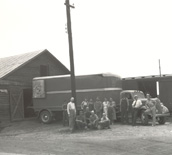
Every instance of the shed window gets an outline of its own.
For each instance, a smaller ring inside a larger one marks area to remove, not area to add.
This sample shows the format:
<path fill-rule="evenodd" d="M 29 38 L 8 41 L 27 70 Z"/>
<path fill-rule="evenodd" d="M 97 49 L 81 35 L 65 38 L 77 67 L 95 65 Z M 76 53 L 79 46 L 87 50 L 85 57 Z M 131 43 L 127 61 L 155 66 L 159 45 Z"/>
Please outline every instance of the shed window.
<path fill-rule="evenodd" d="M 40 65 L 40 76 L 49 76 L 49 66 L 47 65 Z"/>

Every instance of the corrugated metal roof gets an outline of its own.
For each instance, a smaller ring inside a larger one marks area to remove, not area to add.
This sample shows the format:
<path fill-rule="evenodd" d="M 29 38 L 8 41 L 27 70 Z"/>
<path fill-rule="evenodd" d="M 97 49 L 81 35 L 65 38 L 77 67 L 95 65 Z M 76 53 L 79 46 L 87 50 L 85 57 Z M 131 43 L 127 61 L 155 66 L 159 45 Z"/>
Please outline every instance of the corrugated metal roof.
<path fill-rule="evenodd" d="M 0 78 L 2 78 L 8 74 L 15 70 L 21 66 L 25 64 L 37 56 L 41 53 L 45 51 L 48 51 L 46 50 L 38 50 L 40 51 L 31 52 L 18 55 L 2 58 L 0 58 Z"/>
<path fill-rule="evenodd" d="M 159 76 L 161 75 L 154 75 L 146 76 L 132 77 L 122 78 L 122 80 L 135 80 L 148 79 L 152 79 L 161 78 L 165 78 L 172 77 L 172 74 L 162 74 L 164 75 Z"/>
<path fill-rule="evenodd" d="M 121 77 L 115 74 L 109 73 L 101 73 L 97 74 L 93 74 L 81 75 L 75 75 L 75 77 L 79 78 L 86 77 L 89 78 L 87 77 L 96 76 L 111 77 L 115 77 L 121 79 Z M 70 75 L 57 75 L 53 76 L 55 75 L 51 76 L 39 77 L 35 77 L 34 80 L 43 79 L 60 78 L 67 77 L 70 77 Z"/>

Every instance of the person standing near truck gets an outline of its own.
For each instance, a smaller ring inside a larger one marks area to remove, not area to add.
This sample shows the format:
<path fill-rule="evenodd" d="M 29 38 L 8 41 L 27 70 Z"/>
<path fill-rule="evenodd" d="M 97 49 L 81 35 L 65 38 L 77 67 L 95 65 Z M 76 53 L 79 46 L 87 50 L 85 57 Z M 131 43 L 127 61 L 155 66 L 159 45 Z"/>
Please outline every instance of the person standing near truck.
<path fill-rule="evenodd" d="M 67 106 L 67 101 L 65 100 L 62 106 L 63 114 L 63 126 L 68 125 L 69 122 L 68 119 Z"/>
<path fill-rule="evenodd" d="M 67 111 L 69 119 L 69 127 L 71 132 L 75 131 L 74 130 L 75 123 L 76 113 L 76 109 L 74 101 L 74 97 L 71 97 L 70 101 L 67 105 Z"/>
<path fill-rule="evenodd" d="M 103 105 L 98 96 L 96 99 L 96 103 L 95 101 L 94 106 L 95 112 L 99 119 L 100 120 L 102 116 L 102 112 L 103 108 L 102 110 L 103 106 Z"/>
<path fill-rule="evenodd" d="M 154 102 L 153 100 L 152 102 L 150 95 L 148 94 L 146 95 L 147 99 L 146 104 L 145 103 L 146 111 L 144 112 L 146 121 L 148 118 L 148 114 L 151 114 L 152 116 L 152 126 L 155 126 L 156 124 L 156 106 Z"/>
<path fill-rule="evenodd" d="M 108 110 L 109 102 L 106 97 L 105 99 L 104 97 L 103 108 L 103 113 L 107 114 L 106 115 L 107 117 L 108 113 Z"/>
<path fill-rule="evenodd" d="M 132 104 L 132 125 L 135 126 L 136 124 L 137 117 L 139 108 L 143 105 L 142 104 L 141 100 L 139 100 L 137 95 L 135 95 L 134 98 L 134 100 Z"/>
<path fill-rule="evenodd" d="M 88 127 L 89 122 L 90 124 L 90 119 L 91 111 L 89 111 L 89 107 L 87 107 L 85 112 L 84 115 L 85 113 L 85 118 L 87 126 Z"/>
<path fill-rule="evenodd" d="M 110 97 L 109 101 L 108 110 L 108 117 L 110 120 L 111 124 L 115 123 L 113 122 L 116 121 L 117 117 L 116 119 L 116 104 L 114 100 L 112 100 L 114 99 Z"/>
<path fill-rule="evenodd" d="M 88 103 L 89 111 L 92 112 L 90 111 L 94 110 L 94 103 L 92 98 L 91 98 Z"/>
<path fill-rule="evenodd" d="M 86 111 L 86 107 L 88 107 L 88 101 L 85 97 L 85 99 L 81 104 L 81 111 L 82 109 L 84 113 Z"/>
<path fill-rule="evenodd" d="M 127 97 L 125 95 L 120 101 L 120 106 L 121 118 L 121 122 L 122 124 L 127 123 L 128 125 L 129 121 L 128 123 L 128 117 L 129 105 L 129 101 Z"/>

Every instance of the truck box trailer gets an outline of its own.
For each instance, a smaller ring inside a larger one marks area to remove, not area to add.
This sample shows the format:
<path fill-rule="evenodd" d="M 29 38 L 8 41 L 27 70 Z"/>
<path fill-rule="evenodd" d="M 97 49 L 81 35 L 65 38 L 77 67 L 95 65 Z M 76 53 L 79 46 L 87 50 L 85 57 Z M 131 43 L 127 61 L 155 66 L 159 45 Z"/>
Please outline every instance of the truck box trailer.
<path fill-rule="evenodd" d="M 71 95 L 71 80 L 69 75 L 65 75 L 63 76 L 55 76 L 37 77 L 33 79 L 33 108 L 38 117 L 40 118 L 43 123 L 49 123 L 54 118 L 58 118 L 59 120 L 62 116 L 62 106 L 65 102 L 69 102 Z M 89 99 L 93 99 L 94 102 L 97 97 L 98 97 L 103 101 L 105 97 L 108 98 L 112 97 L 117 104 L 119 105 L 120 99 L 120 93 L 122 90 L 122 82 L 120 77 L 116 75 L 112 74 L 96 74 L 94 75 L 75 76 L 76 84 L 77 109 L 80 109 L 81 103 L 86 97 L 89 101 Z"/>

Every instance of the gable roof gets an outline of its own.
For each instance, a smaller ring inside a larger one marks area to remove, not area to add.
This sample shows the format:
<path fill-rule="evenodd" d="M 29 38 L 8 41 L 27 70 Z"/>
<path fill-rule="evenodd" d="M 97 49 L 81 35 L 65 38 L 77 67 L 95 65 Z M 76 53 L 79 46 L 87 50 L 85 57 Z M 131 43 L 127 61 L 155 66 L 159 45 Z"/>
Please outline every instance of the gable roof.
<path fill-rule="evenodd" d="M 47 53 L 56 60 L 67 73 L 70 73 L 70 71 L 57 59 L 47 50 L 45 49 L 46 50 L 41 50 L 33 52 L 26 53 L 18 55 L 2 58 L 0 58 L 0 79 L 4 78 L 6 76 L 16 70 L 30 62 L 30 61 L 34 59 L 40 55 L 46 52 Z"/>

